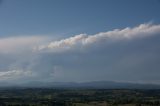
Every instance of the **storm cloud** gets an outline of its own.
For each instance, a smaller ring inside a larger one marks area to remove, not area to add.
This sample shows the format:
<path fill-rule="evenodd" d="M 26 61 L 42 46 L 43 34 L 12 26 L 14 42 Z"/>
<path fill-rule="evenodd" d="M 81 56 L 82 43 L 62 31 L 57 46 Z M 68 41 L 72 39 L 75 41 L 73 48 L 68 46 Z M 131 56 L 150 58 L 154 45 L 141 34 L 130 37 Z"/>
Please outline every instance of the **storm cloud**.
<path fill-rule="evenodd" d="M 160 73 L 159 71 L 160 67 L 158 63 L 160 63 L 160 49 L 159 45 L 160 37 L 160 25 L 148 24 L 142 24 L 132 28 L 116 29 L 111 31 L 103 32 L 98 33 L 93 35 L 81 34 L 59 40 L 49 41 L 50 36 L 44 36 L 46 37 L 38 36 L 24 37 L 0 38 L 0 57 L 2 57 L 0 61 L 0 80 L 11 81 L 17 81 L 21 82 L 26 81 L 74 81 L 82 82 L 80 81 L 106 80 L 119 81 L 146 82 L 160 83 Z"/>

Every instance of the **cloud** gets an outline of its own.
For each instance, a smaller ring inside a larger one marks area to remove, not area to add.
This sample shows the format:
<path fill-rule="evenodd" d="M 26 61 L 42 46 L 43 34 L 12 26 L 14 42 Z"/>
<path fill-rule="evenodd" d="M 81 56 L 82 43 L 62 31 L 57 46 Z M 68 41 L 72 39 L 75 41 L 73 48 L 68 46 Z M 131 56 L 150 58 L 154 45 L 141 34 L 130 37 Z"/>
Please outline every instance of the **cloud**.
<path fill-rule="evenodd" d="M 42 45 L 37 47 L 36 50 L 39 51 L 45 51 L 49 50 L 53 52 L 58 52 L 72 49 L 82 47 L 82 48 L 88 45 L 95 44 L 93 43 L 108 42 L 118 40 L 125 40 L 144 37 L 149 36 L 155 35 L 156 34 L 160 32 L 160 25 L 154 25 L 149 23 L 147 24 L 142 24 L 136 27 L 132 28 L 126 27 L 128 28 L 120 29 L 116 29 L 112 31 L 102 32 L 99 33 L 94 35 L 89 35 L 85 34 L 75 35 L 74 37 L 70 37 L 65 39 L 60 40 L 51 42 L 47 45 Z"/>
<path fill-rule="evenodd" d="M 17 79 L 18 78 L 22 78 L 28 76 L 32 76 L 32 72 L 30 71 L 16 70 L 13 70 L 9 71 L 4 71 L 0 72 L 0 80 L 5 80 L 12 79 L 12 80 L 16 78 Z"/>
<path fill-rule="evenodd" d="M 103 32 L 96 34 L 92 35 L 82 34 L 60 40 L 56 40 L 51 42 L 51 36 L 29 36 L 2 38 L 0 38 L 0 81 L 2 80 L 15 82 L 32 81 L 88 81 L 97 80 L 134 81 L 132 82 L 141 81 L 145 82 L 148 81 L 155 81 L 160 80 L 160 72 L 158 71 L 160 68 L 159 64 L 160 60 L 159 54 L 160 54 L 160 40 L 160 25 L 148 24 L 142 24 L 138 26 L 133 28 L 116 29 L 112 31 Z"/>
<path fill-rule="evenodd" d="M 16 53 L 24 51 L 32 50 L 34 46 L 41 44 L 41 42 L 45 43 L 43 42 L 47 39 L 45 37 L 39 36 L 18 36 L 16 37 L 0 38 L 0 53 L 13 53 L 17 52 Z"/>

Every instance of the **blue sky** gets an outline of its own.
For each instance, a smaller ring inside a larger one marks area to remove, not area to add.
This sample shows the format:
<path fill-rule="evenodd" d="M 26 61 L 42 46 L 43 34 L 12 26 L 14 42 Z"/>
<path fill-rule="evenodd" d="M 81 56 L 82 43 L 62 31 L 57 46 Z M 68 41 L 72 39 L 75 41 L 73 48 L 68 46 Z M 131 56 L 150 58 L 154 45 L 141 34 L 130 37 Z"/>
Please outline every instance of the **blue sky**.
<path fill-rule="evenodd" d="M 160 16 L 159 12 L 160 6 L 160 0 L 140 0 L 142 1 L 135 0 L 125 0 L 121 1 L 113 0 L 103 0 L 99 1 L 97 0 L 93 1 L 89 0 L 69 0 L 65 1 L 65 0 L 60 1 L 56 0 L 49 0 L 45 1 L 43 0 L 16 0 L 12 1 L 8 0 L 1 0 L 0 13 L 1 15 L 0 20 L 0 24 L 1 22 L 0 29 L 1 29 L 0 34 L 2 36 L 22 35 L 25 34 L 29 35 L 42 34 L 63 34 L 67 33 L 66 37 L 71 34 L 88 33 L 95 33 L 103 31 L 110 30 L 117 28 L 124 28 L 129 25 L 130 27 L 151 21 L 155 23 L 160 23 Z"/>
<path fill-rule="evenodd" d="M 0 82 L 16 82 L 39 81 L 75 81 L 80 82 L 85 81 L 108 80 L 115 81 L 147 83 L 160 83 L 160 55 L 159 57 L 160 49 L 160 13 L 159 15 L 160 7 L 160 0 L 91 0 L 0 0 Z"/>

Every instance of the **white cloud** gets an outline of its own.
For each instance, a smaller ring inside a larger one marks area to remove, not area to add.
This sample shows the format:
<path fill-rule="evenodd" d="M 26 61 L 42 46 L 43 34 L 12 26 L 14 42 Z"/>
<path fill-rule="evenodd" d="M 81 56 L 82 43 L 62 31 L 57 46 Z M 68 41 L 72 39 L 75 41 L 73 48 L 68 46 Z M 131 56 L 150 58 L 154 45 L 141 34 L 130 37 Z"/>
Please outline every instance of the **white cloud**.
<path fill-rule="evenodd" d="M 4 71 L 0 72 L 0 78 L 1 80 L 5 80 L 8 79 L 6 80 L 10 79 L 14 79 L 15 77 L 15 79 L 20 78 L 22 78 L 26 76 L 31 76 L 32 74 L 32 72 L 30 71 L 16 70 L 12 70 L 8 71 Z"/>
<path fill-rule="evenodd" d="M 37 50 L 38 48 L 38 50 L 49 49 L 55 49 L 56 51 L 54 52 L 59 51 L 60 48 L 64 50 L 67 50 L 75 46 L 75 45 L 79 45 L 77 44 L 81 45 L 83 40 L 84 40 L 88 37 L 87 36 L 86 34 L 79 34 L 81 35 L 76 35 L 76 36 L 65 39 L 64 39 L 57 41 L 52 42 L 47 45 L 42 45 L 35 49 Z"/>
<path fill-rule="evenodd" d="M 19 52 L 22 51 L 32 50 L 33 46 L 37 45 L 44 41 L 45 39 L 46 41 L 46 38 L 41 36 L 18 36 L 16 37 L 0 38 L 0 53 L 13 53 L 19 51 Z"/>
<path fill-rule="evenodd" d="M 41 51 L 50 50 L 54 52 L 57 52 L 75 48 L 84 47 L 84 46 L 92 44 L 96 42 L 106 41 L 107 43 L 107 40 L 114 40 L 129 39 L 141 37 L 150 36 L 155 34 L 160 33 L 160 25 L 144 24 L 142 24 L 138 26 L 133 28 L 129 28 L 129 27 L 122 29 L 116 29 L 112 31 L 102 32 L 94 35 L 90 35 L 84 34 L 76 35 L 73 37 L 71 37 L 57 41 L 50 42 L 48 45 L 42 45 L 37 47 L 36 50 Z"/>

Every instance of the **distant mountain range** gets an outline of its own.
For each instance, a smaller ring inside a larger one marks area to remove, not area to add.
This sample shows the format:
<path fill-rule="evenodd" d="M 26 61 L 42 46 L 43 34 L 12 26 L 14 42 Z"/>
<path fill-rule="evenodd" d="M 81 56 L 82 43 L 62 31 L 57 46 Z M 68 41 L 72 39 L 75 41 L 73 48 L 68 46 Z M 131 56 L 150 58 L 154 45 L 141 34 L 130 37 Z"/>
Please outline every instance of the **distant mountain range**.
<path fill-rule="evenodd" d="M 85 82 L 81 83 L 71 82 L 46 82 L 32 81 L 34 82 L 30 82 L 18 84 L 1 83 L 0 82 L 0 87 L 19 87 L 36 88 L 80 88 L 84 89 L 82 88 L 95 89 L 160 89 L 160 85 L 152 84 L 147 84 L 131 83 L 116 82 L 112 81 L 99 81 Z"/>

